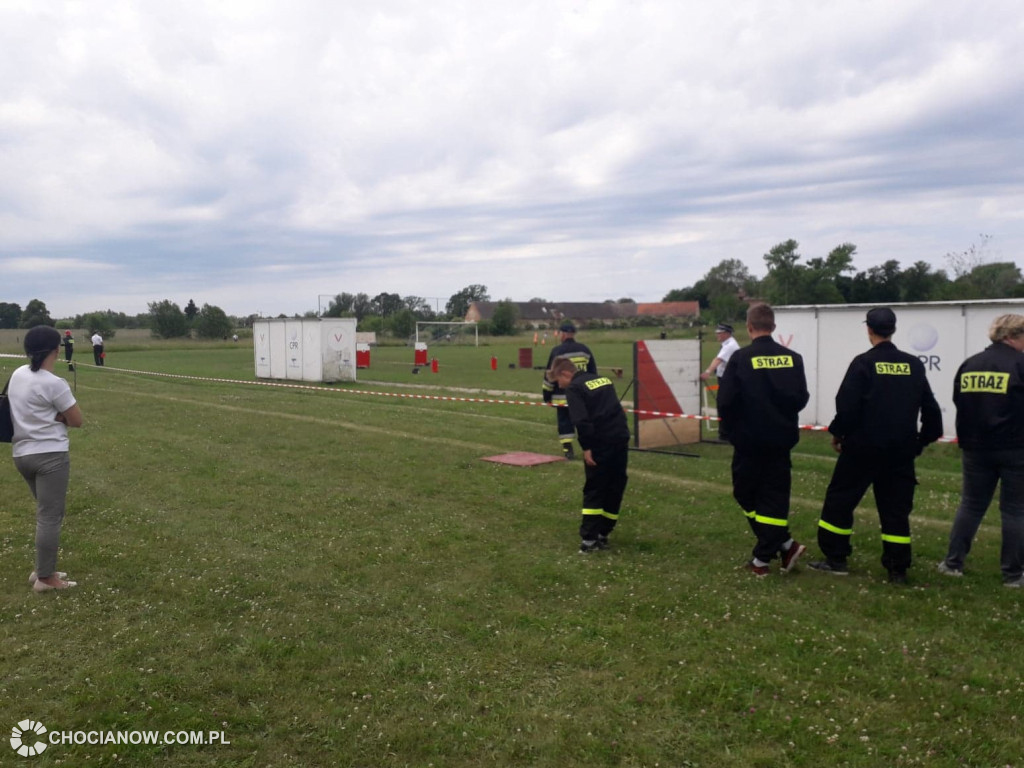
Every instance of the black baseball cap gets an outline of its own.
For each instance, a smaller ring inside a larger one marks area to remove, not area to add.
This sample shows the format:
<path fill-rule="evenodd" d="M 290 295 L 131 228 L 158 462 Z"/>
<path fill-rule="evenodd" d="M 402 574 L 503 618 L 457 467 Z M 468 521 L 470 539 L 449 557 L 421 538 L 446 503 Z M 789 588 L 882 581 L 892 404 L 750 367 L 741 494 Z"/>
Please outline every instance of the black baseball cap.
<path fill-rule="evenodd" d="M 576 328 L 574 324 L 570 321 L 563 321 L 558 329 L 562 332 L 571 333 L 576 333 Z"/>
<path fill-rule="evenodd" d="M 732 334 L 734 330 L 732 325 L 723 322 L 718 324 L 715 329 L 715 332 L 720 332 Z"/>
<path fill-rule="evenodd" d="M 887 336 L 894 334 L 896 327 L 896 315 L 889 307 L 877 307 L 868 311 L 864 322 L 871 330 L 880 335 Z"/>

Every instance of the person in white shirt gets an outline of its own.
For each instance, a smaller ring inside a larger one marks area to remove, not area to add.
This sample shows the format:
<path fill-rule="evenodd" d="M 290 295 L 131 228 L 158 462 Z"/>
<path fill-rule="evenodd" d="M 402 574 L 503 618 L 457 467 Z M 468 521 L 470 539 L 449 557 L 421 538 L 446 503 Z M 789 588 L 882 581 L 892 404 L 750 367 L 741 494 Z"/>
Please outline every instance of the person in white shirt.
<path fill-rule="evenodd" d="M 24 349 L 31 362 L 14 371 L 9 382 L 8 394 L 14 431 L 12 442 L 12 453 L 14 464 L 27 483 L 36 502 L 36 566 L 28 580 L 36 592 L 73 587 L 76 582 L 66 580 L 66 574 L 56 571 L 59 544 L 70 474 L 68 427 L 80 427 L 83 422 L 82 413 L 66 381 L 54 374 L 54 367 L 59 354 L 61 339 L 59 332 L 48 326 L 35 326 L 24 335 Z"/>
<path fill-rule="evenodd" d="M 728 362 L 733 353 L 740 349 L 739 344 L 733 336 L 733 327 L 729 324 L 723 322 L 716 325 L 715 335 L 721 346 L 717 356 L 700 376 L 701 381 L 707 381 L 713 373 L 720 380 L 725 371 Z"/>
<path fill-rule="evenodd" d="M 100 366 L 104 365 L 104 342 L 102 336 L 96 331 L 91 338 L 91 342 L 93 346 L 94 359 L 95 365 Z"/>

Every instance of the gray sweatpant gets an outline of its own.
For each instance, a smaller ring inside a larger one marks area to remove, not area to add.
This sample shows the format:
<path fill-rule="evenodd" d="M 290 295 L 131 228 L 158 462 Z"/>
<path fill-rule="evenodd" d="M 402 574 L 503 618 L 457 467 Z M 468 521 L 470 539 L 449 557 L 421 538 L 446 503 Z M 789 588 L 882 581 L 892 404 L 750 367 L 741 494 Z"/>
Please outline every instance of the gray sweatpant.
<path fill-rule="evenodd" d="M 37 502 L 36 519 L 36 571 L 38 578 L 46 578 L 52 575 L 56 570 L 61 528 L 65 513 L 66 495 L 69 483 L 70 469 L 69 453 L 65 451 L 27 455 L 14 458 L 15 466 L 24 478 Z"/>

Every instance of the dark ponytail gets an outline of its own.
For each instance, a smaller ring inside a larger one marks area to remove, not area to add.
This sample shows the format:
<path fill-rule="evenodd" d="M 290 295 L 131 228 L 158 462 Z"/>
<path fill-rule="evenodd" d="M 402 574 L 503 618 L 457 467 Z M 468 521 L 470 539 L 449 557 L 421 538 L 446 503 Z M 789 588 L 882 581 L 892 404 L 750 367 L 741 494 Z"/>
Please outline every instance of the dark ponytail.
<path fill-rule="evenodd" d="M 30 367 L 33 372 L 38 371 L 46 359 L 54 350 L 58 349 L 61 343 L 61 337 L 59 332 L 50 326 L 35 326 L 26 332 L 23 345 L 26 354 L 30 361 Z"/>

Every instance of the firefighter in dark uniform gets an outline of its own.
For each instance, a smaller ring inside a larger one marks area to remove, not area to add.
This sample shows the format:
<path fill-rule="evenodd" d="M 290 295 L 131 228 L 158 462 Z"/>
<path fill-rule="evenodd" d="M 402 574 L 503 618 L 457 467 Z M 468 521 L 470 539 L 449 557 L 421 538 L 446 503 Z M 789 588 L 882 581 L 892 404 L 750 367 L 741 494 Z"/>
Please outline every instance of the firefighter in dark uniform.
<path fill-rule="evenodd" d="M 1024 588 L 1024 353 L 1024 314 L 1008 314 L 995 318 L 989 329 L 990 347 L 964 361 L 955 376 L 953 400 L 956 407 L 956 432 L 962 455 L 962 487 L 961 500 L 950 532 L 948 552 L 938 571 L 951 576 L 960 576 L 975 535 L 999 483 L 1000 487 L 999 505 L 1002 527 L 1001 567 L 1004 586 Z"/>
<path fill-rule="evenodd" d="M 838 575 L 848 574 L 847 561 L 850 554 L 854 510 L 872 485 L 880 520 L 883 549 L 882 563 L 893 583 L 906 583 L 906 572 L 912 561 L 909 517 L 912 510 L 916 481 L 914 462 L 925 446 L 941 437 L 943 429 L 941 412 L 927 380 L 923 363 L 917 357 L 900 351 L 890 340 L 896 329 L 896 316 L 890 308 L 882 307 L 869 310 L 865 321 L 871 349 L 853 359 L 836 396 L 836 414 L 829 427 L 834 448 L 839 454 L 826 494 L 818 528 L 818 542 L 826 560 L 812 563 L 810 567 Z"/>
<path fill-rule="evenodd" d="M 758 578 L 768 575 L 770 561 L 780 555 L 782 572 L 789 572 L 806 548 L 790 536 L 788 521 L 791 486 L 791 450 L 799 440 L 798 415 L 809 399 L 802 356 L 773 340 L 770 335 L 775 330 L 774 313 L 770 306 L 763 304 L 751 307 L 747 314 L 747 328 L 753 342 L 732 354 L 720 382 L 718 406 L 723 432 L 734 447 L 732 463 L 733 495 L 743 510 L 757 539 L 752 558 L 745 567 Z"/>
<path fill-rule="evenodd" d="M 580 553 L 587 553 L 608 547 L 608 536 L 616 526 L 627 481 L 628 447 L 630 435 L 625 412 L 611 380 L 578 368 L 570 358 L 562 357 L 555 360 L 549 375 L 565 393 L 568 413 L 583 452 L 585 478 L 580 536 Z"/>
<path fill-rule="evenodd" d="M 597 367 L 593 355 L 587 346 L 575 340 L 576 327 L 572 322 L 567 321 L 562 323 L 559 329 L 561 336 L 561 343 L 552 348 L 548 358 L 542 392 L 544 402 L 556 405 L 556 411 L 559 439 L 563 455 L 568 459 L 574 459 L 573 440 L 574 432 L 572 422 L 564 405 L 566 401 L 564 390 L 558 383 L 549 380 L 548 373 L 557 359 L 564 358 L 571 360 L 577 369 L 596 375 Z"/>
<path fill-rule="evenodd" d="M 65 360 L 69 367 L 72 367 L 72 362 L 74 347 L 74 339 L 70 330 L 66 330 L 64 336 L 62 343 L 64 347 L 65 356 Z"/>

